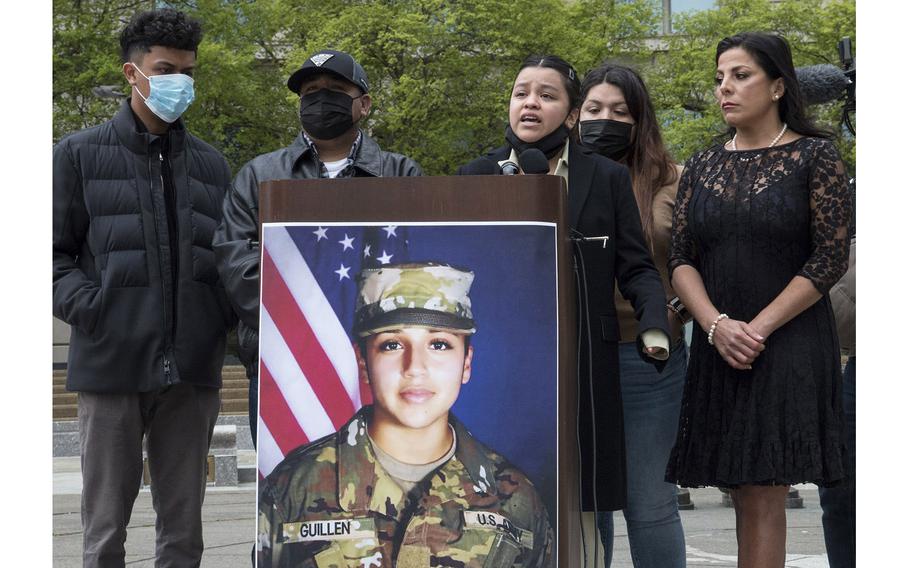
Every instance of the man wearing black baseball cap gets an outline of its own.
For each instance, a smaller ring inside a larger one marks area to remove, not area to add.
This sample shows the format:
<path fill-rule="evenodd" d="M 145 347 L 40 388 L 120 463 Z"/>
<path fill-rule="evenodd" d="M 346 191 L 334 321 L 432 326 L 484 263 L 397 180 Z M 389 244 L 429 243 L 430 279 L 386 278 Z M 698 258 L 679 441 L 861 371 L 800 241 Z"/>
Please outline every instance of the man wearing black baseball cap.
<path fill-rule="evenodd" d="M 234 308 L 239 315 L 238 336 L 241 357 L 250 381 L 250 424 L 255 444 L 257 419 L 259 296 L 259 247 L 254 244 L 258 239 L 259 183 L 270 180 L 422 175 L 420 167 L 414 160 L 402 155 L 381 150 L 377 143 L 359 128 L 360 121 L 368 116 L 371 106 L 368 78 L 363 68 L 350 54 L 333 50 L 322 50 L 311 56 L 288 78 L 287 87 L 300 96 L 300 119 L 302 131 L 289 147 L 258 156 L 243 166 L 236 176 L 223 203 L 223 217 L 213 239 L 216 263 Z"/>

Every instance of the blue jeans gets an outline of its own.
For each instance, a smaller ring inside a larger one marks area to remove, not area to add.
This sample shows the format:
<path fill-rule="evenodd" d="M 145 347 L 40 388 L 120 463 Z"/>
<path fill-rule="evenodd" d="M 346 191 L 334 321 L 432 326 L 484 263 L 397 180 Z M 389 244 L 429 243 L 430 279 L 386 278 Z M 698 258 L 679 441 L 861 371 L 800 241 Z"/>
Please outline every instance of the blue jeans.
<path fill-rule="evenodd" d="M 620 377 L 623 402 L 627 473 L 627 506 L 623 511 L 628 529 L 631 557 L 636 568 L 685 568 L 685 541 L 678 510 L 676 485 L 663 481 L 670 452 L 676 437 L 688 355 L 686 345 L 681 342 L 671 352 L 670 357 L 661 373 L 639 357 L 635 343 L 620 343 Z M 612 511 L 597 514 L 597 522 L 605 554 L 604 567 L 611 565 L 614 533 Z"/>
<path fill-rule="evenodd" d="M 855 562 L 855 463 L 856 403 L 855 380 L 855 356 L 849 358 L 843 372 L 843 402 L 846 420 L 846 439 L 848 472 L 851 477 L 846 484 L 838 487 L 819 489 L 820 501 L 823 513 L 822 518 L 827 554 L 830 568 L 855 568 Z"/>

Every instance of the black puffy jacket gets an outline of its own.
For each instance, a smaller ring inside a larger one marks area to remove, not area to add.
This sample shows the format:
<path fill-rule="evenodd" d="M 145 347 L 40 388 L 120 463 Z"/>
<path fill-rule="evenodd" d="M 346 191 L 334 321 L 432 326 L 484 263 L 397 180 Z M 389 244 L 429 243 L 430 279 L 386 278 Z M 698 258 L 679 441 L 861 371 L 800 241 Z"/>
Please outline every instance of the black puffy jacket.
<path fill-rule="evenodd" d="M 179 120 L 167 132 L 167 159 L 172 175 L 175 199 L 178 269 L 173 279 L 162 171 L 162 137 L 140 131 L 127 99 L 111 121 L 64 137 L 53 149 L 53 314 L 71 325 L 67 390 L 95 392 L 149 392 L 177 382 L 220 387 L 227 328 L 235 321 L 214 263 L 211 239 L 221 217 L 221 202 L 230 182 L 230 170 L 222 154 L 186 131 Z"/>
<path fill-rule="evenodd" d="M 260 261 L 260 248 L 253 243 L 259 239 L 259 183 L 272 180 L 319 179 L 321 169 L 317 156 L 301 132 L 290 146 L 256 157 L 240 169 L 223 204 L 223 218 L 215 235 L 214 246 L 218 268 L 240 321 L 238 328 L 238 341 L 242 360 L 250 377 L 258 376 L 259 279 Z M 394 177 L 423 175 L 420 166 L 412 159 L 402 155 L 381 150 L 376 142 L 364 133 L 353 163 L 353 177 Z"/>

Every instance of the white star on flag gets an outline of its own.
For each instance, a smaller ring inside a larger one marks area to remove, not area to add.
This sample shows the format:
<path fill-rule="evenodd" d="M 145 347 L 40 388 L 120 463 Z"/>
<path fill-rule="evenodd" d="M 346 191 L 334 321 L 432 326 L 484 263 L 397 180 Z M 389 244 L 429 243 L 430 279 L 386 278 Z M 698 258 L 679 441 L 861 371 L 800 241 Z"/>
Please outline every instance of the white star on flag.
<path fill-rule="evenodd" d="M 364 246 L 363 257 L 365 258 L 371 256 L 371 246 L 372 245 L 368 244 Z"/>
<path fill-rule="evenodd" d="M 353 245 L 352 245 L 354 238 L 348 236 L 345 232 L 345 238 L 342 240 L 337 242 L 343 245 L 343 251 L 347 250 L 348 248 L 353 249 Z"/>
<path fill-rule="evenodd" d="M 313 231 L 313 234 L 317 236 L 317 242 L 323 239 L 327 239 L 327 234 L 326 236 L 327 229 L 322 227 L 320 227 L 315 231 Z"/>
<path fill-rule="evenodd" d="M 390 238 L 394 236 L 398 237 L 397 236 L 396 231 L 398 227 L 398 226 L 394 225 L 390 225 L 388 226 L 383 228 L 383 230 L 387 232 L 387 238 Z"/>
<path fill-rule="evenodd" d="M 389 264 L 391 260 L 391 259 L 394 255 L 387 254 L 385 250 L 384 250 L 382 256 L 378 257 L 378 259 L 381 263 L 382 264 Z"/>
<path fill-rule="evenodd" d="M 349 272 L 351 267 L 347 267 L 342 263 L 339 269 L 333 272 L 339 275 L 339 282 L 346 278 L 350 279 Z"/>

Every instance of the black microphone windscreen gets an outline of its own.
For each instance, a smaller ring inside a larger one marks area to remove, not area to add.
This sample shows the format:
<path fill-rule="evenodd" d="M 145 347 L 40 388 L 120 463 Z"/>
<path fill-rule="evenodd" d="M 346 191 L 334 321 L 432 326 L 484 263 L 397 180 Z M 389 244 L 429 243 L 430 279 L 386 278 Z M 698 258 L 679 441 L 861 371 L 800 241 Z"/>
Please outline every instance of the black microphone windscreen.
<path fill-rule="evenodd" d="M 458 175 L 497 175 L 501 173 L 497 163 L 485 157 L 481 157 L 473 160 L 461 168 L 459 170 Z"/>
<path fill-rule="evenodd" d="M 796 75 L 804 101 L 807 105 L 819 104 L 833 101 L 839 98 L 846 88 L 850 85 L 850 81 L 842 70 L 832 64 L 820 64 L 796 68 Z"/>
<path fill-rule="evenodd" d="M 549 172 L 549 164 L 545 155 L 541 150 L 534 148 L 529 148 L 522 152 L 518 158 L 522 171 L 526 174 L 545 174 Z"/>

